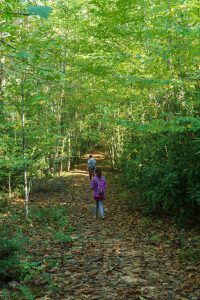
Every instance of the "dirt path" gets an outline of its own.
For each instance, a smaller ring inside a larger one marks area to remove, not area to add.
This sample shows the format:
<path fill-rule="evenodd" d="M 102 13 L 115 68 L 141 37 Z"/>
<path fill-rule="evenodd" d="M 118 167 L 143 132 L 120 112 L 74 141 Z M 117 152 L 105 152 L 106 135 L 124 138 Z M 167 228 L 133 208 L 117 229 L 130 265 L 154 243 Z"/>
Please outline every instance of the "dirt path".
<path fill-rule="evenodd" d="M 105 202 L 106 212 L 105 210 L 106 219 L 104 220 L 94 218 L 94 204 L 91 191 L 89 188 L 89 179 L 86 170 L 86 164 L 82 164 L 79 169 L 75 170 L 68 175 L 70 180 L 71 190 L 70 196 L 65 199 L 60 199 L 68 208 L 69 218 L 71 223 L 77 230 L 72 234 L 73 240 L 71 247 L 62 248 L 62 263 L 58 269 L 51 274 L 52 278 L 59 286 L 59 292 L 56 297 L 50 295 L 50 299 L 66 299 L 70 300 L 93 299 L 99 300 L 110 299 L 118 299 L 123 300 L 132 299 L 145 300 L 143 299 L 166 300 L 183 300 L 187 299 L 196 300 L 200 298 L 200 293 L 198 289 L 197 267 L 184 267 L 177 258 L 175 234 L 170 226 L 161 221 L 154 221 L 154 224 L 147 218 L 141 218 L 140 214 L 130 212 L 127 207 L 121 199 L 116 184 L 108 179 L 108 185 L 107 198 Z M 98 154 L 99 158 L 100 160 L 104 158 Z M 38 299 L 48 299 L 43 297 Z"/>

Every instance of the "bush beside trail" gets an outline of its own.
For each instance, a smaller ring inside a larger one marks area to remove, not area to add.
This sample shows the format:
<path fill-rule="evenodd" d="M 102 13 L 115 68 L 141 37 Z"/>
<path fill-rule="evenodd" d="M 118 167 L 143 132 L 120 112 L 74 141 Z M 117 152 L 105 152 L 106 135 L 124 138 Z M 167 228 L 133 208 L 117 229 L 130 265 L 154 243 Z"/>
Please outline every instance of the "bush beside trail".
<path fill-rule="evenodd" d="M 135 134 L 133 142 L 127 141 L 126 148 L 121 157 L 120 166 L 122 170 L 125 185 L 131 190 L 138 193 L 137 201 L 144 207 L 146 212 L 151 212 L 166 213 L 174 217 L 178 224 L 193 220 L 199 221 L 198 217 L 200 209 L 200 160 L 198 159 L 200 154 L 199 134 L 195 135 L 187 130 L 181 133 L 151 134 L 152 133 Z"/>

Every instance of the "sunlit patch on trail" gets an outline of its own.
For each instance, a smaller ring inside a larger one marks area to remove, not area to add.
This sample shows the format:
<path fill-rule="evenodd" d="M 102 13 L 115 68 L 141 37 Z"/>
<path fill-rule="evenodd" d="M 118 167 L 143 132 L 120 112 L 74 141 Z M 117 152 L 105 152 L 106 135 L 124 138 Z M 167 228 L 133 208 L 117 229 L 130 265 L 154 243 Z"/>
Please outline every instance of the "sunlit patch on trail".
<path fill-rule="evenodd" d="M 62 173 L 62 176 L 65 177 L 77 176 L 78 175 L 84 176 L 88 176 L 88 173 L 86 171 L 80 170 L 76 170 L 75 168 L 75 170 L 67 172 Z"/>
<path fill-rule="evenodd" d="M 93 158 L 98 161 L 99 160 L 104 160 L 105 158 L 105 154 L 106 153 L 102 152 L 98 151 L 100 152 L 96 151 L 94 152 L 93 152 L 83 155 L 82 159 L 87 160 L 90 154 L 92 154 Z"/>

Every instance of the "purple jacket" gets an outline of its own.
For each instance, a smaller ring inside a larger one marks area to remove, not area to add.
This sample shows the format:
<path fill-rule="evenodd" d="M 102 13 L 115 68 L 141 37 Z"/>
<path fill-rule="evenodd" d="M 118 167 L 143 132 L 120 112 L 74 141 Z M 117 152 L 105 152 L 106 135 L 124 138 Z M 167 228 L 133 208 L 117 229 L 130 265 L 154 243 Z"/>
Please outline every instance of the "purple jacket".
<path fill-rule="evenodd" d="M 94 177 L 93 178 L 90 183 L 90 186 L 93 191 L 93 195 L 95 199 L 104 199 L 105 197 L 105 193 L 103 196 L 99 195 L 98 188 L 98 181 L 103 181 L 103 183 L 106 190 L 106 188 L 107 184 L 105 179 L 102 175 L 101 178 L 99 178 L 96 176 Z"/>

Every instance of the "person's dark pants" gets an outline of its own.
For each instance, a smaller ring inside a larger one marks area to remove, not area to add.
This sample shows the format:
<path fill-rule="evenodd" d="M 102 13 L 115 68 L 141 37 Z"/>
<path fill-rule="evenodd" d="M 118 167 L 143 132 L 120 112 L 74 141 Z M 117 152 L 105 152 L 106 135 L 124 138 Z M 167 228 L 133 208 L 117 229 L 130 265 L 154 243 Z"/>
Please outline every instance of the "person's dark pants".
<path fill-rule="evenodd" d="M 95 169 L 89 169 L 89 174 L 90 180 L 90 182 L 93 176 L 94 178 L 95 173 Z"/>

